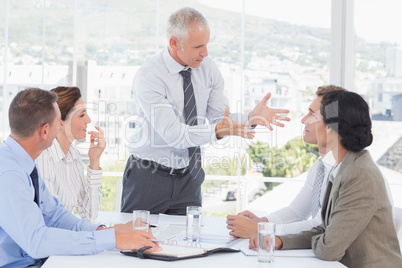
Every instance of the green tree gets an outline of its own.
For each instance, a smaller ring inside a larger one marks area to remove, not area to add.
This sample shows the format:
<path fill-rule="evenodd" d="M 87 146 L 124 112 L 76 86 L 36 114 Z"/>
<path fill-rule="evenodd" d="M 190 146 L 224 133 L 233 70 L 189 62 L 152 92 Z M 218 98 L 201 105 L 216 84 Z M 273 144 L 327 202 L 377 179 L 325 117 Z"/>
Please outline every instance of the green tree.
<path fill-rule="evenodd" d="M 284 148 L 270 148 L 269 145 L 258 142 L 251 145 L 247 150 L 254 164 L 260 164 L 264 165 L 263 174 L 266 177 L 295 177 L 308 170 L 317 158 L 318 152 L 318 146 L 305 143 L 301 138 L 294 138 L 285 144 Z M 266 191 L 273 190 L 271 189 L 275 186 L 279 183 L 266 182 L 265 181 Z"/>
<path fill-rule="evenodd" d="M 208 165 L 203 167 L 205 174 L 210 175 L 232 176 L 236 176 L 239 164 L 238 157 L 228 158 L 224 157 L 226 158 L 222 158 L 220 162 L 212 163 Z M 245 154 L 241 156 L 240 166 L 241 170 L 240 171 L 241 175 L 245 175 L 246 173 L 247 165 L 247 161 L 250 161 Z"/>
<path fill-rule="evenodd" d="M 234 157 L 229 159 L 225 158 L 221 159 L 221 161 L 216 163 L 212 163 L 203 167 L 204 171 L 206 175 L 232 176 L 236 176 L 238 171 L 239 162 L 238 157 Z M 213 180 L 207 180 L 203 182 L 201 190 L 203 195 L 209 190 L 218 187 L 222 184 L 227 182 L 220 180 L 219 181 Z M 247 170 L 247 161 L 251 161 L 250 160 L 245 153 L 241 158 L 240 165 L 241 169 L 240 170 L 240 175 L 245 175 Z"/>
<path fill-rule="evenodd" d="M 100 210 L 103 211 L 116 211 L 116 207 L 117 185 L 117 180 L 123 178 L 121 177 L 109 177 L 103 176 L 102 181 L 101 188 L 103 195 Z M 102 167 L 104 171 L 117 172 L 123 172 L 125 168 L 126 162 L 124 161 L 117 161 L 117 160 L 113 162 L 109 162 Z"/>
<path fill-rule="evenodd" d="M 259 141 L 258 142 L 251 144 L 247 150 L 246 150 L 250 157 L 252 162 L 256 164 L 263 164 L 264 161 L 270 149 L 269 145 L 262 143 L 264 142 Z"/>

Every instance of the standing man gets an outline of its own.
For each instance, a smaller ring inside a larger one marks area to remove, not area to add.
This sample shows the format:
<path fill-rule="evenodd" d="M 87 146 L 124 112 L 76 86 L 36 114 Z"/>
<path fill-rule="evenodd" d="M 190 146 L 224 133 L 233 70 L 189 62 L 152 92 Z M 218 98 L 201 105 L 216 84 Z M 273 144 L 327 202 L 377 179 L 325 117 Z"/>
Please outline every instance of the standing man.
<path fill-rule="evenodd" d="M 267 216 L 259 218 L 254 214 L 249 211 L 242 212 L 237 215 L 231 215 L 227 216 L 227 228 L 231 230 L 229 234 L 239 237 L 246 238 L 250 238 L 256 236 L 258 232 L 257 222 L 271 222 L 276 223 L 276 235 L 299 233 L 302 231 L 308 230 L 321 224 L 321 209 L 326 188 L 326 184 L 322 183 L 336 163 L 332 153 L 326 145 L 326 136 L 317 136 L 317 124 L 324 125 L 321 119 L 320 110 L 321 100 L 326 92 L 345 89 L 332 85 L 318 87 L 316 93 L 316 97 L 310 105 L 308 113 L 303 117 L 301 121 L 305 126 L 304 136 L 303 138 L 305 142 L 318 145 L 320 157 L 317 159 L 308 172 L 306 182 L 298 194 L 289 206 L 281 209 Z"/>
<path fill-rule="evenodd" d="M 61 116 L 57 103 L 57 94 L 40 89 L 27 89 L 18 93 L 13 100 L 9 109 L 9 119 L 11 135 L 0 145 L 0 267 L 24 267 L 32 265 L 40 265 L 49 255 L 71 255 L 94 254 L 115 248 L 124 250 L 137 249 L 146 246 L 153 246 L 152 250 L 160 250 L 159 246 L 147 239 L 153 238 L 151 233 L 132 230 L 132 222 L 108 229 L 90 223 L 84 219 L 79 219 L 66 210 L 56 197 L 52 196 L 38 172 L 34 160 L 40 155 L 42 151 L 49 147 L 59 131 Z"/>
<path fill-rule="evenodd" d="M 287 114 L 288 110 L 270 109 L 265 105 L 271 94 L 266 95 L 249 115 L 229 115 L 228 102 L 223 93 L 224 87 L 223 77 L 215 63 L 208 56 L 207 46 L 210 36 L 208 23 L 202 14 L 191 8 L 183 8 L 170 15 L 167 32 L 169 43 L 168 48 L 142 65 L 134 77 L 133 89 L 139 110 L 139 115 L 144 119 L 137 133 L 132 137 L 129 150 L 132 154 L 128 160 L 123 178 L 122 212 L 131 212 L 135 209 L 145 209 L 153 213 L 161 213 L 185 215 L 187 206 L 201 206 L 201 185 L 204 180 L 205 174 L 201 166 L 201 158 L 200 145 L 231 135 L 252 139 L 255 132 L 249 125 L 263 125 L 272 130 L 271 124 L 283 127 L 281 120 L 290 121 L 287 117 L 279 114 Z M 207 118 L 210 124 L 205 124 Z"/>

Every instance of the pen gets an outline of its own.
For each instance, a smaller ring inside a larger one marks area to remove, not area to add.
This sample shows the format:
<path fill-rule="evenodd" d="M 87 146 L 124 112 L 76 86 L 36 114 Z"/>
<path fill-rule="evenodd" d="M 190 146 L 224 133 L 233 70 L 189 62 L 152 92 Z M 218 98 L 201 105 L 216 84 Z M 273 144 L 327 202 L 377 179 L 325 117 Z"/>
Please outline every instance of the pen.
<path fill-rule="evenodd" d="M 162 240 L 154 239 L 147 239 L 153 242 L 163 243 L 163 241 Z"/>

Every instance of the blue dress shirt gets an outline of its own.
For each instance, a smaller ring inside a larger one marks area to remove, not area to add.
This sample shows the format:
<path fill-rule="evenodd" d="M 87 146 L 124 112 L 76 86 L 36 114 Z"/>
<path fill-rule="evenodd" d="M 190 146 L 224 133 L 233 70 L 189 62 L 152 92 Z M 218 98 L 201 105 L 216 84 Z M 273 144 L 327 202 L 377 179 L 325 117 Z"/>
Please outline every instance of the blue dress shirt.
<path fill-rule="evenodd" d="M 30 174 L 34 168 L 35 162 L 19 143 L 10 136 L 0 145 L 0 263 L 0 267 L 25 267 L 29 265 L 41 263 L 39 259 L 54 255 L 67 255 L 94 254 L 115 248 L 115 238 L 114 229 L 95 231 L 98 226 L 83 219 L 79 219 L 66 210 L 56 197 L 52 197 L 39 173 L 39 207 L 34 201 L 34 188 L 31 181 Z"/>
<path fill-rule="evenodd" d="M 221 121 L 225 108 L 228 108 L 228 101 L 224 94 L 224 80 L 216 64 L 209 57 L 205 57 L 199 67 L 192 69 L 191 76 L 196 102 L 198 125 L 190 126 L 185 123 L 183 112 L 184 106 L 183 79 L 179 72 L 189 67 L 183 66 L 174 60 L 166 48 L 159 54 L 145 62 L 136 73 L 133 84 L 133 90 L 136 100 L 139 117 L 131 117 L 132 121 L 136 121 L 136 129 L 134 134 L 130 137 L 129 152 L 140 158 L 154 161 L 172 168 L 183 168 L 189 166 L 188 148 L 205 144 L 217 140 L 215 130 L 216 124 Z M 248 119 L 248 114 L 230 114 L 232 120 L 246 122 Z"/>

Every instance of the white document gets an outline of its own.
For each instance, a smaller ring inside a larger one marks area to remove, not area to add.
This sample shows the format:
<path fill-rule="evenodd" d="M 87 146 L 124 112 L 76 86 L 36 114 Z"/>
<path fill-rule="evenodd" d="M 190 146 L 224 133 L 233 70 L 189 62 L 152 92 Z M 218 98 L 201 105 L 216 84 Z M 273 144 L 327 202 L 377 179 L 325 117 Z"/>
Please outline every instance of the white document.
<path fill-rule="evenodd" d="M 298 249 L 294 250 L 276 250 L 275 253 L 275 257 L 316 257 L 312 249 Z M 236 248 L 240 249 L 242 251 L 244 255 L 249 256 L 258 256 L 258 254 L 257 250 L 251 249 L 249 249 L 249 239 L 244 239 L 246 240 L 242 241 L 236 245 Z"/>
<path fill-rule="evenodd" d="M 165 224 L 174 225 L 186 225 L 186 216 L 176 216 L 168 215 L 160 213 L 158 219 L 158 225 L 167 225 Z"/>
<path fill-rule="evenodd" d="M 158 224 L 156 225 L 180 225 L 185 226 L 186 224 L 186 216 L 168 215 L 160 213 L 158 219 Z M 204 226 L 204 221 L 202 217 L 201 220 L 201 225 Z"/>
<path fill-rule="evenodd" d="M 257 256 L 258 254 L 257 250 L 249 249 L 249 239 L 245 239 L 236 245 L 236 248 L 240 249 L 244 255 L 249 256 Z"/>
<path fill-rule="evenodd" d="M 275 253 L 275 257 L 316 257 L 312 249 L 297 249 L 293 250 L 276 250 Z"/>

